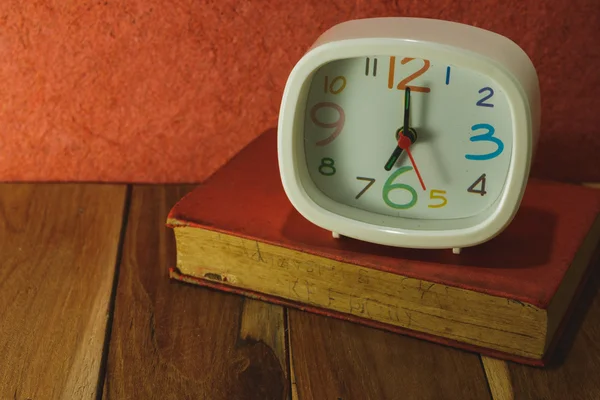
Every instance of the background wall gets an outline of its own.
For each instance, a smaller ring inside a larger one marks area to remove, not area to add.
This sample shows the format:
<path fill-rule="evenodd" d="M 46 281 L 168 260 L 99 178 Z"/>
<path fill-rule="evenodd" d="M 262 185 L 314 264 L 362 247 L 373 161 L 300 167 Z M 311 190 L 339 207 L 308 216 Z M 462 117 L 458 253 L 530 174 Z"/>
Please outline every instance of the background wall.
<path fill-rule="evenodd" d="M 191 182 L 203 179 L 260 133 L 276 125 L 279 103 L 288 72 L 317 36 L 332 25 L 347 19 L 378 16 L 409 16 L 441 18 L 476 25 L 507 36 L 523 47 L 532 59 L 540 75 L 543 105 L 541 141 L 533 175 L 573 181 L 600 181 L 600 2 L 596 0 L 534 0 L 460 1 L 456 0 L 348 1 L 297 0 L 293 1 L 225 0 L 111 0 L 91 1 L 69 0 L 1 0 L 0 5 L 0 180 L 60 180 L 154 182 Z"/>

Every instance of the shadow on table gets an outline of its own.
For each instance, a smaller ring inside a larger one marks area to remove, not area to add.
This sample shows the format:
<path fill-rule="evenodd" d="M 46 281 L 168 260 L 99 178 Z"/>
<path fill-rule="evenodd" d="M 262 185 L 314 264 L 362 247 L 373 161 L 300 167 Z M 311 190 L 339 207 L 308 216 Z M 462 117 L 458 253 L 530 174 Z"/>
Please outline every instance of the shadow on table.
<path fill-rule="evenodd" d="M 545 369 L 555 369 L 559 368 L 566 362 L 577 337 L 581 330 L 585 321 L 586 317 L 593 317 L 597 318 L 599 310 L 595 310 L 591 310 L 594 300 L 598 294 L 600 286 L 600 247 L 596 249 L 593 264 L 589 267 L 588 275 L 583 286 L 571 305 L 572 311 L 565 323 L 564 329 L 548 362 Z M 588 313 L 596 311 L 596 315 Z"/>
<path fill-rule="evenodd" d="M 435 250 L 427 249 L 413 249 L 379 245 L 349 238 L 333 239 L 330 232 L 316 227 L 295 210 L 291 211 L 283 228 L 283 236 L 304 247 L 325 252 L 336 251 L 351 257 L 379 257 L 388 261 L 392 259 L 433 263 L 454 268 L 467 267 L 476 267 L 489 270 L 542 267 L 548 263 L 552 255 L 552 249 L 557 239 L 556 216 L 546 211 L 523 205 L 507 229 L 488 242 L 465 249 L 458 257 L 448 249 Z"/>

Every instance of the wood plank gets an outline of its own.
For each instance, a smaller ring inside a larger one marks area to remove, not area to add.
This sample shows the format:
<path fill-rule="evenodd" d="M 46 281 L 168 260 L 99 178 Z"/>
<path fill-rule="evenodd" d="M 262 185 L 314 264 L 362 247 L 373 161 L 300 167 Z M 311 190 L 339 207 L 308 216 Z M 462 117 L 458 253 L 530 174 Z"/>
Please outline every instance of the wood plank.
<path fill-rule="evenodd" d="M 294 370 L 294 357 L 291 342 L 291 333 L 288 327 L 287 336 L 287 346 L 289 361 L 288 359 L 289 370 L 290 394 L 291 400 L 299 400 L 298 390 L 295 371 Z M 289 309 L 286 315 L 288 326 L 290 326 L 290 322 L 289 318 L 290 314 Z"/>
<path fill-rule="evenodd" d="M 252 299 L 244 299 L 244 305 L 242 313 L 240 335 L 241 339 L 245 340 L 254 341 L 261 340 L 271 348 L 282 366 L 287 365 L 286 354 L 286 344 L 284 332 L 284 309 L 283 307 Z"/>
<path fill-rule="evenodd" d="M 281 307 L 268 305 L 238 296 L 169 280 L 167 269 L 175 264 L 174 237 L 165 224 L 168 211 L 191 187 L 138 186 L 133 189 L 132 198 L 119 278 L 103 396 L 107 399 L 126 399 L 155 398 L 159 399 L 204 398 L 213 400 L 242 398 L 267 400 L 286 398 L 289 388 L 286 362 L 283 311 Z"/>
<path fill-rule="evenodd" d="M 0 186 L 0 353 L 3 366 L 0 370 L 0 398 L 31 399 L 90 399 L 96 396 L 106 328 L 109 303 L 112 289 L 127 187 L 108 185 L 40 184 L 5 184 Z"/>
<path fill-rule="evenodd" d="M 289 310 L 289 319 L 291 366 L 294 375 L 298 399 L 330 399 L 334 400 L 369 399 L 377 400 L 398 398 L 415 399 L 490 399 L 490 394 L 478 355 L 400 335 L 296 310 Z"/>
<path fill-rule="evenodd" d="M 482 361 L 492 396 L 494 400 L 514 400 L 514 392 L 507 363 L 504 361 L 486 356 L 482 356 Z"/>
<path fill-rule="evenodd" d="M 564 336 L 557 348 L 557 355 L 551 365 L 544 369 L 529 367 L 513 363 L 507 363 L 515 393 L 515 399 L 523 399 L 536 398 L 548 400 L 579 399 L 600 399 L 600 382 L 597 378 L 600 368 L 600 262 L 597 262 L 579 300 Z"/>

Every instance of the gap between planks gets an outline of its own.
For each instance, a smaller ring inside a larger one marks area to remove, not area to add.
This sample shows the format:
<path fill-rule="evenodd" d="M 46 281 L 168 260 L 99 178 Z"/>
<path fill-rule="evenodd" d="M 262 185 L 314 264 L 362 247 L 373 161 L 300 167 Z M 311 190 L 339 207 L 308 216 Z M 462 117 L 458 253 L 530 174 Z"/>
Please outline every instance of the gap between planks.
<path fill-rule="evenodd" d="M 119 235 L 119 240 L 115 262 L 114 273 L 107 314 L 107 321 L 100 365 L 99 370 L 96 393 L 96 400 L 101 400 L 103 397 L 103 392 L 105 384 L 105 378 L 107 369 L 106 366 L 108 358 L 112 328 L 114 317 L 114 312 L 116 301 L 116 296 L 118 285 L 125 239 L 129 218 L 129 214 L 131 203 L 131 197 L 133 188 L 132 185 L 127 185 L 126 189 L 122 216 L 121 229 Z"/>

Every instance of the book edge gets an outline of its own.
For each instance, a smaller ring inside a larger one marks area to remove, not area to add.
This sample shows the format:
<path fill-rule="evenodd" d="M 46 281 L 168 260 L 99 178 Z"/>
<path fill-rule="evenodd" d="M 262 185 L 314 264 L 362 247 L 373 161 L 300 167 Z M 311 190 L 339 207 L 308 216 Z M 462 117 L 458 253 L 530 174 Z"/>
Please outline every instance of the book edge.
<path fill-rule="evenodd" d="M 291 251 L 301 252 L 307 254 L 320 257 L 329 258 L 327 255 L 317 252 L 307 251 L 299 247 L 291 246 L 249 235 L 239 232 L 233 231 L 182 219 L 175 217 L 170 217 L 167 221 L 167 227 L 174 229 L 183 227 L 190 228 L 201 229 L 253 241 L 284 248 Z M 531 306 L 541 310 L 547 310 L 548 302 L 541 301 L 544 299 L 536 299 L 539 301 L 529 301 L 504 291 L 497 290 L 492 293 L 487 292 L 483 290 L 477 290 L 467 286 L 450 284 L 442 280 L 433 280 L 407 274 L 408 275 L 402 275 L 413 279 L 426 280 L 432 283 L 455 287 L 467 291 L 476 293 L 487 296 L 500 297 Z M 370 266 L 359 264 L 354 264 L 364 268 L 372 268 Z M 348 262 L 335 258 L 330 258 L 340 262 Z M 387 270 L 380 270 L 383 272 L 395 274 Z M 395 275 L 401 275 L 400 273 Z"/>
<path fill-rule="evenodd" d="M 250 290 L 192 276 L 181 273 L 176 267 L 170 267 L 169 272 L 169 277 L 174 280 L 188 284 L 204 287 L 234 294 L 286 307 L 290 307 L 305 312 L 309 312 L 326 317 L 330 317 L 370 327 L 408 336 L 442 345 L 448 346 L 472 353 L 485 355 L 505 360 L 533 366 L 542 367 L 547 364 L 546 353 L 540 358 L 529 358 L 493 349 L 456 341 L 445 337 L 411 330 L 377 321 L 318 307 L 312 306 L 271 295 Z"/>
<path fill-rule="evenodd" d="M 525 302 L 517 301 L 513 301 L 509 298 L 494 295 L 480 291 L 475 291 L 459 287 L 459 286 L 443 283 L 442 286 L 458 289 L 468 293 L 473 296 L 477 296 L 483 299 L 489 299 L 493 302 L 498 300 L 507 301 L 510 307 L 516 310 L 511 314 L 506 314 L 505 317 L 510 318 L 514 318 L 515 314 L 520 316 L 522 307 L 529 307 L 538 311 L 540 320 L 536 325 L 538 334 L 533 333 L 529 334 L 522 332 L 507 331 L 517 335 L 524 335 L 536 340 L 536 349 L 526 353 L 533 355 L 534 359 L 538 354 L 540 358 L 544 356 L 544 348 L 547 341 L 547 310 L 535 306 Z M 292 302 L 296 301 L 301 304 L 306 308 L 315 309 L 317 308 L 325 310 L 324 315 L 328 315 L 327 312 L 334 312 L 346 315 L 355 316 L 351 313 L 345 313 L 327 307 L 323 305 L 313 304 L 314 305 L 304 303 L 300 300 L 288 299 L 273 293 L 268 293 L 261 290 L 254 290 L 250 287 L 244 287 L 238 286 L 235 282 L 235 275 L 230 274 L 222 275 L 218 273 L 212 273 L 208 272 L 204 278 L 196 274 L 184 273 L 179 269 L 180 265 L 179 256 L 178 258 L 175 269 L 182 275 L 190 277 L 192 280 L 201 279 L 212 282 L 219 281 L 227 288 L 237 288 L 241 293 L 254 292 L 256 296 L 261 296 L 270 298 L 274 297 Z M 434 284 L 436 283 L 428 279 L 414 278 L 400 274 L 396 274 L 382 269 L 380 273 L 394 275 L 401 278 L 405 278 L 414 279 L 420 281 L 426 288 L 428 284 Z M 377 324 L 383 324 L 396 327 L 399 329 L 408 329 L 400 325 L 390 324 L 378 320 L 374 318 L 364 318 Z M 459 341 L 436 333 L 422 333 L 426 335 L 438 336 L 446 340 L 450 340 Z M 354 268 L 370 268 L 359 265 L 346 262 L 342 263 Z M 219 229 L 191 228 L 210 232 L 214 232 L 219 233 Z M 264 241 L 241 238 L 257 243 L 270 244 Z M 240 236 L 225 232 L 227 236 L 240 238 Z M 310 253 L 304 253 L 312 257 L 323 257 Z M 303 253 L 295 249 L 284 249 L 294 252 Z M 512 352 L 499 349 L 497 350 L 509 354 Z M 179 248 L 180 240 L 176 240 L 179 255 Z M 502 329 L 495 329 L 499 332 L 506 332 Z M 186 230 L 191 227 L 179 227 Z M 469 324 L 470 322 L 463 321 L 462 324 Z M 492 347 L 480 346 L 486 348 L 493 349 Z M 482 320 L 483 326 L 487 325 Z M 525 353 L 522 357 L 528 357 Z M 279 247 L 276 243 L 274 247 Z M 471 345 L 478 346 L 476 343 Z M 403 301 L 406 299 L 399 299 Z"/>

